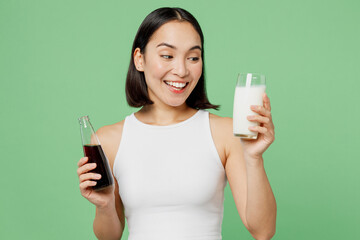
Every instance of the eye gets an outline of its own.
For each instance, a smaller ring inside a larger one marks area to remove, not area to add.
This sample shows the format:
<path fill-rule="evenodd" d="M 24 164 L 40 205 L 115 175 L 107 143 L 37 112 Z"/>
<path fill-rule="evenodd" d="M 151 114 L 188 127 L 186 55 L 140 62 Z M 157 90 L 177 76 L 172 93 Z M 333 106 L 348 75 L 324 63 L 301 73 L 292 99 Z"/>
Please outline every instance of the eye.
<path fill-rule="evenodd" d="M 174 57 L 170 55 L 169 55 L 161 55 L 161 57 L 165 59 L 170 59 Z"/>
<path fill-rule="evenodd" d="M 195 62 L 199 60 L 199 57 L 191 57 L 188 59 Z"/>

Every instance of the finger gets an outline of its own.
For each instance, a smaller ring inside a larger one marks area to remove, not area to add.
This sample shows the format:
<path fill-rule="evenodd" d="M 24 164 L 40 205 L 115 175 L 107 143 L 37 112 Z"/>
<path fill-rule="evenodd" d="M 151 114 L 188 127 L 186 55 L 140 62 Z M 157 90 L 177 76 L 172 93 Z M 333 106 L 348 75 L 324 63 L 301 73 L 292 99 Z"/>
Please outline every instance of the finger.
<path fill-rule="evenodd" d="M 88 180 L 97 180 L 101 179 L 101 174 L 93 173 L 84 173 L 86 174 L 81 174 L 79 177 L 80 182 L 82 182 Z"/>
<path fill-rule="evenodd" d="M 263 107 L 264 106 L 258 105 L 251 105 L 251 110 L 263 116 L 269 117 L 270 119 L 271 115 L 271 112 Z"/>
<path fill-rule="evenodd" d="M 88 161 L 88 157 L 83 157 L 79 160 L 78 164 L 78 168 L 79 167 L 83 165 Z"/>
<path fill-rule="evenodd" d="M 80 175 L 90 171 L 96 168 L 96 163 L 90 163 L 86 164 L 78 168 L 77 173 L 79 177 Z"/>
<path fill-rule="evenodd" d="M 247 119 L 252 122 L 257 122 L 265 124 L 268 124 L 270 121 L 271 120 L 267 117 L 265 117 L 257 115 L 251 115 L 247 116 Z"/>
<path fill-rule="evenodd" d="M 251 131 L 252 131 L 264 134 L 268 131 L 266 127 L 256 126 L 251 126 L 247 128 Z"/>
<path fill-rule="evenodd" d="M 86 181 L 79 184 L 81 190 L 83 190 L 89 187 L 94 186 L 98 183 L 95 181 Z"/>
<path fill-rule="evenodd" d="M 270 100 L 267 94 L 265 93 L 264 92 L 263 103 L 263 104 L 266 110 L 267 109 L 268 111 L 272 111 L 271 110 Z"/>

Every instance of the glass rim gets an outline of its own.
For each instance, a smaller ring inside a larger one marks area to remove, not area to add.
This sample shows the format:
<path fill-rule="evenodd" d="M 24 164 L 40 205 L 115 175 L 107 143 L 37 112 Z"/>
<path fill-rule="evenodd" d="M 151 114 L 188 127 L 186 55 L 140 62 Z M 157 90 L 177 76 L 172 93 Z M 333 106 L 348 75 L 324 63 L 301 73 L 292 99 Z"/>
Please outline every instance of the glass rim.
<path fill-rule="evenodd" d="M 256 86 L 265 85 L 266 87 L 266 77 L 264 74 L 258 73 L 239 73 L 237 79 L 236 86 L 246 86 L 244 87 Z"/>
<path fill-rule="evenodd" d="M 84 119 L 89 120 L 89 116 L 87 115 L 85 115 L 78 118 L 79 121 Z"/>
<path fill-rule="evenodd" d="M 237 76 L 243 75 L 252 74 L 253 75 L 257 75 L 264 76 L 266 75 L 262 73 L 248 72 L 241 72 L 237 74 L 239 75 Z"/>

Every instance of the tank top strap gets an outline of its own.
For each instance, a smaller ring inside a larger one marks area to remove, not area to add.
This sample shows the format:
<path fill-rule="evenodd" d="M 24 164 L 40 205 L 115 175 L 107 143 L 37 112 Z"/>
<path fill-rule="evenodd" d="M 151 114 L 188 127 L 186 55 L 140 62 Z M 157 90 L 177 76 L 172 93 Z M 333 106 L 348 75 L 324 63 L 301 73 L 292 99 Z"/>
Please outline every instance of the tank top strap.
<path fill-rule="evenodd" d="M 205 110 L 199 110 L 201 111 L 201 115 L 199 119 L 202 126 L 204 136 L 204 140 L 206 141 L 207 146 L 209 146 L 209 150 L 216 159 L 216 161 L 219 167 L 225 171 L 224 167 L 222 163 L 214 142 L 211 130 L 210 121 L 210 112 L 209 112 Z"/>

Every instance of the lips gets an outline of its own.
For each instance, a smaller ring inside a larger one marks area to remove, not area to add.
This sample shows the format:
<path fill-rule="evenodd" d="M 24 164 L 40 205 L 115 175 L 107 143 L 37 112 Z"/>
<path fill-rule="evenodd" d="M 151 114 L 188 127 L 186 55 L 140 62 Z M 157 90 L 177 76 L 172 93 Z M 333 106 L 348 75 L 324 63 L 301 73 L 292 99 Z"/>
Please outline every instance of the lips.
<path fill-rule="evenodd" d="M 184 91 L 186 88 L 188 84 L 188 82 L 172 81 L 164 81 L 165 83 L 171 91 L 176 93 L 180 93 L 184 92 Z"/>

